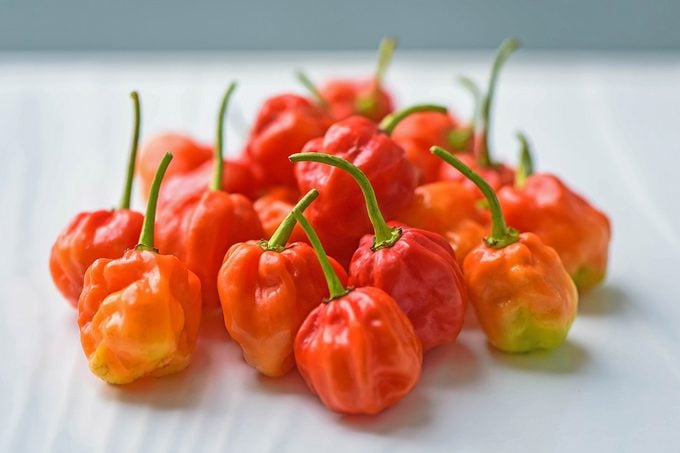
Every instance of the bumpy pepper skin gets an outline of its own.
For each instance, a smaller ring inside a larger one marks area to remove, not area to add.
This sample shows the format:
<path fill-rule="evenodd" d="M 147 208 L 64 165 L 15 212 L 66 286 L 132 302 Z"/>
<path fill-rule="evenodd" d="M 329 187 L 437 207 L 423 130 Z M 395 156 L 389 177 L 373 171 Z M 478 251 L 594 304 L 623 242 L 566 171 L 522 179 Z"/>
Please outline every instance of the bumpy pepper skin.
<path fill-rule="evenodd" d="M 258 114 L 246 145 L 245 151 L 251 161 L 262 169 L 264 182 L 267 186 L 282 185 L 295 186 L 295 178 L 292 165 L 288 160 L 289 155 L 300 151 L 309 140 L 322 136 L 331 124 L 331 119 L 321 108 L 305 98 L 294 94 L 285 94 L 272 97 L 265 101 Z"/>
<path fill-rule="evenodd" d="M 413 199 L 397 216 L 398 220 L 408 225 L 437 233 L 445 238 L 454 250 L 458 263 L 462 266 L 465 256 L 480 243 L 488 232 L 490 219 L 487 211 L 481 208 L 478 197 L 467 187 L 457 182 L 443 181 L 424 185 L 417 187 Z"/>
<path fill-rule="evenodd" d="M 286 374 L 295 366 L 293 346 L 297 332 L 307 316 L 329 293 L 321 267 L 313 249 L 307 243 L 291 243 L 283 251 L 265 250 L 260 243 L 252 241 L 234 245 L 226 255 L 218 276 L 218 288 L 226 327 L 231 336 L 241 347 L 246 361 L 264 375 L 278 377 Z M 346 282 L 346 273 L 338 263 L 330 260 L 342 283 Z"/>
<path fill-rule="evenodd" d="M 92 212 L 85 212 L 78 214 L 58 237 L 52 248 L 50 258 L 50 271 L 55 284 L 64 297 L 75 307 L 82 291 L 85 272 L 90 265 L 98 258 L 120 258 L 129 249 L 136 245 L 141 231 L 143 220 L 143 214 L 127 209 L 117 209 L 115 210 L 100 210 Z"/>
<path fill-rule="evenodd" d="M 217 190 L 207 190 L 189 197 L 164 200 L 164 204 L 159 204 L 158 221 L 156 225 L 156 245 L 161 253 L 174 255 L 187 265 L 200 279 L 203 299 L 203 307 L 208 310 L 220 307 L 216 283 L 217 274 L 225 254 L 232 244 L 263 237 L 262 227 L 250 200 L 240 194 L 230 194 Z"/>
<path fill-rule="evenodd" d="M 82 346 L 93 374 L 112 384 L 125 384 L 146 376 L 162 376 L 180 371 L 188 365 L 195 346 L 201 315 L 200 281 L 177 258 L 148 251 L 129 250 L 119 259 L 99 259 L 87 270 L 84 288 L 78 304 L 78 322 Z"/>
<path fill-rule="evenodd" d="M 406 158 L 404 150 L 388 136 L 380 131 L 375 123 L 362 117 L 354 116 L 331 126 L 323 139 L 317 139 L 308 143 L 302 152 L 323 152 L 343 158 L 360 168 L 366 175 L 374 188 L 380 209 L 387 219 L 393 218 L 411 199 L 416 185 L 416 171 Z M 317 232 L 329 254 L 344 264 L 348 263 L 361 237 L 373 230 L 365 207 L 363 194 L 351 176 L 341 169 L 315 162 L 300 162 L 294 166 L 300 192 L 304 193 L 316 187 L 320 194 L 319 199 L 307 209 L 306 215 Z"/>
<path fill-rule="evenodd" d="M 151 137 L 141 145 L 137 162 L 137 172 L 141 181 L 143 197 L 147 198 L 157 167 L 166 152 L 172 151 L 174 158 L 172 165 L 167 169 L 166 182 L 176 176 L 188 173 L 196 169 L 205 163 L 212 160 L 214 154 L 212 147 L 204 145 L 183 134 L 168 132 Z"/>
<path fill-rule="evenodd" d="M 487 167 L 478 166 L 474 157 L 471 153 L 458 154 L 458 158 L 477 173 L 496 191 L 505 186 L 513 184 L 515 179 L 515 170 L 507 165 L 500 163 Z M 443 181 L 452 181 L 460 183 L 475 193 L 481 198 L 482 194 L 474 184 L 454 168 L 449 165 L 442 165 L 440 168 L 440 175 L 439 179 Z"/>
<path fill-rule="evenodd" d="M 299 371 L 312 391 L 316 393 L 327 407 L 340 413 L 357 414 L 375 414 L 398 402 L 413 388 L 419 379 L 422 363 L 422 346 L 409 320 L 393 299 L 381 289 L 367 287 L 354 289 L 347 294 L 317 307 L 307 318 L 298 332 L 295 342 L 295 356 Z"/>
<path fill-rule="evenodd" d="M 320 93 L 327 105 L 330 115 L 337 121 L 345 119 L 355 115 L 361 115 L 375 122 L 379 122 L 386 116 L 393 112 L 394 104 L 391 96 L 373 77 L 362 80 L 332 80 L 323 85 L 320 89 Z"/>
<path fill-rule="evenodd" d="M 374 236 L 370 234 L 363 237 L 353 257 L 349 267 L 350 274 L 349 285 L 356 287 L 372 286 L 383 290 L 393 298 L 409 318 L 426 351 L 438 345 L 454 341 L 462 328 L 467 302 L 467 296 L 461 269 L 450 246 L 443 237 L 435 233 L 390 222 L 390 227 L 398 226 L 401 230 L 401 237 L 390 247 L 383 247 L 373 251 Z"/>
<path fill-rule="evenodd" d="M 282 222 L 291 210 L 300 197 L 299 193 L 296 189 L 284 186 L 280 186 L 272 188 L 254 202 L 253 206 L 258 215 L 266 237 L 271 237 Z M 288 242 L 308 242 L 307 238 L 303 230 L 297 224 L 293 230 Z"/>
<path fill-rule="evenodd" d="M 495 347 L 506 352 L 527 352 L 539 349 L 553 349 L 562 344 L 577 313 L 578 295 L 576 288 L 554 249 L 546 245 L 534 233 L 521 233 L 518 241 L 502 248 L 495 249 L 482 244 L 465 257 L 464 273 L 471 303 L 490 343 Z"/>
<path fill-rule="evenodd" d="M 608 257 L 608 247 L 611 235 L 611 226 L 607 216 L 595 208 L 585 199 L 571 190 L 556 175 L 537 173 L 529 176 L 521 187 L 508 186 L 501 189 L 498 195 L 508 223 L 522 231 L 532 232 L 539 236 L 544 243 L 557 251 L 567 271 L 572 277 L 580 291 L 588 290 L 602 281 L 605 277 Z"/>

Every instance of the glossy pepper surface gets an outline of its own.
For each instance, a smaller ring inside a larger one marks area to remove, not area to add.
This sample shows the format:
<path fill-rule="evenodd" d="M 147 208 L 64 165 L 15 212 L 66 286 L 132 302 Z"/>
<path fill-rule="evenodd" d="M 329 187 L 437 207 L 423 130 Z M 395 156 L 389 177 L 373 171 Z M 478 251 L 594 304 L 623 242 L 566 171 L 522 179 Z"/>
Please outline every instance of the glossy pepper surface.
<path fill-rule="evenodd" d="M 80 212 L 59 235 L 51 250 L 49 266 L 52 278 L 57 288 L 72 306 L 76 306 L 83 287 L 84 276 L 88 267 L 98 258 L 117 258 L 122 256 L 126 250 L 135 246 L 142 227 L 143 215 L 136 211 L 129 209 L 139 133 L 140 119 L 139 99 L 137 93 L 133 91 L 132 96 L 135 114 L 135 124 L 126 182 L 123 195 L 117 209 Z"/>
<path fill-rule="evenodd" d="M 611 226 L 608 217 L 589 203 L 586 199 L 573 191 L 557 176 L 546 173 L 532 173 L 530 165 L 525 165 L 521 177 L 517 179 L 515 185 L 503 187 L 498 194 L 499 199 L 508 223 L 523 231 L 534 232 L 547 245 L 555 249 L 567 271 L 572 277 L 578 289 L 584 291 L 594 287 L 604 279 L 607 267 L 609 242 L 611 237 Z M 530 160 L 527 141 L 522 136 L 524 161 Z"/>
<path fill-rule="evenodd" d="M 334 124 L 323 138 L 310 141 L 301 153 L 320 152 L 340 157 L 356 165 L 368 178 L 374 190 L 381 210 L 385 217 L 392 218 L 411 200 L 416 184 L 416 175 L 414 167 L 406 158 L 404 150 L 388 136 L 398 122 L 414 111 L 432 109 L 446 111 L 442 108 L 431 106 L 418 106 L 386 118 L 381 127 L 363 117 L 355 116 Z M 299 191 L 305 193 L 313 188 L 318 188 L 320 197 L 307 211 L 307 215 L 329 253 L 344 265 L 348 263 L 362 236 L 370 232 L 372 228 L 370 220 L 364 206 L 364 198 L 360 188 L 353 182 L 352 177 L 343 170 L 316 162 L 305 162 L 301 157 L 295 168 Z"/>
<path fill-rule="evenodd" d="M 158 187 L 172 156 L 168 155 L 162 161 L 152 188 L 143 230 L 137 247 L 129 250 L 121 257 L 114 259 L 100 258 L 87 270 L 84 288 L 78 304 L 78 322 L 82 346 L 92 372 L 100 378 L 112 384 L 125 384 L 146 376 L 162 376 L 180 371 L 188 365 L 195 346 L 201 315 L 200 283 L 197 277 L 173 255 L 159 255 L 153 247 L 153 226 Z"/>
<path fill-rule="evenodd" d="M 506 225 L 500 205 L 492 188 L 479 176 L 452 155 L 440 148 L 434 147 L 434 152 L 478 184 L 488 200 L 493 220 L 491 234 L 464 259 L 464 274 L 470 299 L 478 319 L 490 343 L 495 347 L 506 352 L 527 352 L 540 349 L 552 349 L 562 345 L 577 313 L 578 295 L 576 288 L 554 249 L 546 245 L 533 233 L 519 233 Z"/>
<path fill-rule="evenodd" d="M 367 287 L 346 290 L 334 272 L 312 227 L 301 214 L 296 213 L 296 217 L 307 233 L 317 253 L 329 287 L 330 297 L 313 310 L 304 322 L 295 339 L 295 357 L 300 373 L 310 388 L 328 408 L 341 413 L 358 414 L 375 414 L 395 404 L 410 392 L 419 379 L 422 365 L 422 346 L 410 322 L 393 298 L 379 288 Z"/>
<path fill-rule="evenodd" d="M 218 287 L 225 325 L 230 335 L 240 346 L 246 361 L 264 375 L 276 377 L 286 374 L 294 367 L 293 343 L 300 326 L 309 313 L 329 295 L 323 272 L 312 247 L 305 243 L 287 241 L 295 221 L 293 213 L 289 211 L 289 215 L 269 241 L 252 241 L 236 244 L 230 248 L 218 275 Z M 294 209 L 301 211 L 319 194 L 311 190 Z M 345 272 L 337 262 L 330 260 L 333 267 L 343 283 L 347 280 Z"/>
<path fill-rule="evenodd" d="M 361 240 L 351 260 L 349 267 L 349 284 L 354 287 L 374 287 L 383 290 L 393 298 L 409 318 L 425 350 L 455 340 L 462 327 L 466 306 L 466 296 L 462 273 L 451 247 L 442 236 L 435 233 L 399 224 L 387 224 L 378 207 L 375 194 L 366 176 L 357 167 L 338 157 L 322 154 L 302 153 L 300 158 L 327 164 L 343 170 L 353 177 L 365 196 L 365 205 L 375 233 L 367 234 Z"/>
<path fill-rule="evenodd" d="M 184 263 L 200 278 L 204 309 L 211 309 L 220 307 L 216 283 L 217 274 L 225 254 L 232 244 L 262 237 L 263 233 L 261 225 L 250 200 L 243 195 L 227 193 L 221 189 L 223 167 L 222 162 L 223 134 L 221 120 L 218 129 L 218 145 L 216 149 L 213 177 L 208 190 L 194 193 L 190 196 L 163 198 L 159 208 L 159 221 L 156 227 L 157 244 L 161 253 L 174 255 Z M 225 110 L 235 86 L 233 83 L 225 94 L 221 110 Z"/>

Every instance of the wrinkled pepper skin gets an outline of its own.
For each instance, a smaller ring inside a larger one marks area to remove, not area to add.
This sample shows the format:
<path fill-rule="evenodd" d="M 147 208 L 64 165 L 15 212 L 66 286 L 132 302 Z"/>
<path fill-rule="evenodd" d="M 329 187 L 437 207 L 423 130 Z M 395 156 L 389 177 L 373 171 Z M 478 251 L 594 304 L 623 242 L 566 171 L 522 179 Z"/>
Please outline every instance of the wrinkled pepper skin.
<path fill-rule="evenodd" d="M 230 335 L 242 348 L 245 360 L 262 374 L 272 377 L 279 377 L 289 372 L 295 365 L 293 347 L 296 334 L 308 314 L 328 296 L 328 288 L 320 265 L 312 247 L 305 243 L 291 243 L 281 252 L 265 250 L 256 240 L 232 246 L 226 255 L 218 276 L 218 287 L 225 325 Z M 338 263 L 331 259 L 331 263 L 343 284 L 347 281 L 346 273 Z"/>
<path fill-rule="evenodd" d="M 323 152 L 343 158 L 360 168 L 366 175 L 374 188 L 380 209 L 387 219 L 391 219 L 411 201 L 416 184 L 416 171 L 406 158 L 404 150 L 388 136 L 380 131 L 375 123 L 362 117 L 355 116 L 332 125 L 323 139 L 317 139 L 308 143 L 302 152 Z M 317 232 L 328 253 L 344 265 L 348 263 L 362 236 L 373 230 L 365 206 L 363 194 L 351 176 L 341 169 L 314 162 L 301 162 L 294 165 L 300 193 L 305 193 L 314 188 L 319 189 L 320 197 L 307 210 L 305 214 Z"/>
<path fill-rule="evenodd" d="M 296 189 L 284 186 L 280 186 L 272 188 L 254 202 L 253 206 L 258 215 L 266 237 L 271 237 L 282 222 L 294 206 L 300 197 L 299 193 Z M 299 225 L 296 225 L 293 230 L 288 242 L 308 242 L 306 235 Z"/>
<path fill-rule="evenodd" d="M 374 236 L 370 234 L 363 237 L 353 257 L 349 267 L 349 284 L 353 287 L 371 286 L 383 290 L 393 298 L 409 318 L 421 342 L 424 351 L 445 343 L 454 341 L 462 329 L 467 303 L 467 297 L 462 272 L 452 249 L 443 237 L 435 233 L 390 222 L 390 226 L 400 226 L 402 236 L 390 247 L 384 247 L 373 251 Z"/>
<path fill-rule="evenodd" d="M 478 166 L 472 153 L 463 153 L 458 155 L 458 158 L 477 173 L 496 191 L 505 186 L 513 184 L 515 179 L 515 170 L 504 164 L 498 163 L 491 167 L 482 167 Z M 475 185 L 454 168 L 449 165 L 442 165 L 440 168 L 440 175 L 439 179 L 443 181 L 453 181 L 458 182 L 469 188 L 481 198 L 481 193 Z"/>
<path fill-rule="evenodd" d="M 166 152 L 171 151 L 174 157 L 172 165 L 168 168 L 165 180 L 169 181 L 173 177 L 191 172 L 207 162 L 211 162 L 214 155 L 212 147 L 204 145 L 183 134 L 168 132 L 151 137 L 140 146 L 137 162 L 137 172 L 141 182 L 143 198 L 148 198 L 150 188 L 158 165 Z"/>
<path fill-rule="evenodd" d="M 291 93 L 272 97 L 265 101 L 258 114 L 246 145 L 245 153 L 254 164 L 261 168 L 263 174 L 264 182 L 267 186 L 284 185 L 295 187 L 295 178 L 292 164 L 288 160 L 289 155 L 300 151 L 309 140 L 323 136 L 331 122 L 330 117 L 320 107 L 305 98 Z"/>
<path fill-rule="evenodd" d="M 144 217 L 141 213 L 127 209 L 116 209 L 79 213 L 60 234 L 51 249 L 50 262 L 50 271 L 55 284 L 61 293 L 75 308 L 83 288 L 84 276 L 87 269 L 97 258 L 117 258 L 122 257 L 126 250 L 136 246 L 141 230 Z"/>
<path fill-rule="evenodd" d="M 344 296 L 322 304 L 312 311 L 299 330 L 295 342 L 295 356 L 299 371 L 310 388 L 328 408 L 341 413 L 352 414 L 376 414 L 400 401 L 415 385 L 419 379 L 422 365 L 422 346 L 409 320 L 393 299 L 381 289 L 365 287 L 354 289 Z"/>
<path fill-rule="evenodd" d="M 606 215 L 592 206 L 587 200 L 574 192 L 556 176 L 543 173 L 537 173 L 529 176 L 521 187 L 507 186 L 500 190 L 498 196 L 509 224 L 523 231 L 529 231 L 538 235 L 545 244 L 555 249 L 565 267 L 581 292 L 598 285 L 605 277 L 608 258 L 608 247 L 611 236 L 611 225 Z"/>
<path fill-rule="evenodd" d="M 118 259 L 99 259 L 87 270 L 84 288 L 78 304 L 78 322 L 82 346 L 93 374 L 112 384 L 125 384 L 146 376 L 162 376 L 178 372 L 188 365 L 195 347 L 201 316 L 200 281 L 176 257 L 147 251 L 133 250 L 128 251 Z"/>
<path fill-rule="evenodd" d="M 359 80 L 331 80 L 319 88 L 321 97 L 326 101 L 329 113 L 336 122 L 355 115 L 359 115 L 378 123 L 386 116 L 394 111 L 394 105 L 392 97 L 374 78 Z"/>
<path fill-rule="evenodd" d="M 410 226 L 434 232 L 444 237 L 454 250 L 458 263 L 462 266 L 465 256 L 480 243 L 489 230 L 490 217 L 487 211 L 481 208 L 477 195 L 460 183 L 448 181 L 443 181 L 424 185 L 417 187 L 413 199 L 397 216 L 398 220 Z"/>
<path fill-rule="evenodd" d="M 159 205 L 156 227 L 156 245 L 161 253 L 174 255 L 200 278 L 204 309 L 209 310 L 220 307 L 216 282 L 217 274 L 226 253 L 233 244 L 263 237 L 262 227 L 250 200 L 240 194 L 229 194 L 223 191 L 207 190 L 189 197 L 172 199 Z"/>
<path fill-rule="evenodd" d="M 578 295 L 576 288 L 554 249 L 546 245 L 534 233 L 520 233 L 518 241 L 500 249 L 491 248 L 482 243 L 465 258 L 464 273 L 470 300 L 478 320 L 491 344 L 498 349 L 507 352 L 527 352 L 539 349 L 554 349 L 562 344 L 577 313 Z"/>

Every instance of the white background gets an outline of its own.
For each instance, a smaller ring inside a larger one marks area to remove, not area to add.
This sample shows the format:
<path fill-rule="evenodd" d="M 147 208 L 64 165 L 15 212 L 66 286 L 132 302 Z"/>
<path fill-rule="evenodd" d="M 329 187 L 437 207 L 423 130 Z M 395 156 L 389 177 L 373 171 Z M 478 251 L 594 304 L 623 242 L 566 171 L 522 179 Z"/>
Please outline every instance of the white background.
<path fill-rule="evenodd" d="M 466 328 L 457 342 L 427 354 L 421 382 L 401 404 L 375 417 L 345 417 L 329 412 L 309 393 L 296 372 L 278 381 L 260 377 L 241 360 L 239 349 L 228 339 L 219 319 L 208 319 L 192 366 L 179 375 L 119 388 L 102 383 L 90 373 L 79 343 L 74 310 L 60 298 L 50 279 L 47 262 L 51 243 L 77 211 L 114 207 L 122 189 L 132 123 L 129 90 L 141 91 L 144 135 L 170 128 L 187 131 L 206 141 L 213 140 L 215 117 L 221 94 L 232 78 L 239 81 L 226 144 L 232 154 L 239 150 L 249 122 L 263 98 L 283 90 L 298 90 L 291 69 L 304 66 L 317 81 L 331 74 L 360 75 L 373 69 L 372 54 L 237 54 L 144 56 L 139 55 L 80 56 L 0 55 L 0 299 L 0 451 L 142 451 L 146 452 L 243 451 L 613 451 L 676 451 L 680 435 L 680 216 L 678 212 L 680 156 L 680 59 L 667 56 L 548 55 L 520 53 L 510 60 L 501 78 L 493 132 L 497 156 L 514 162 L 518 148 L 513 133 L 520 128 L 531 138 L 539 169 L 558 173 L 607 212 L 613 221 L 610 273 L 605 285 L 585 296 L 567 343 L 554 352 L 512 356 L 491 351 L 476 328 Z M 401 105 L 423 100 L 445 103 L 466 117 L 471 108 L 469 98 L 454 84 L 454 75 L 466 73 L 484 82 L 491 54 L 399 53 L 387 79 Z"/>

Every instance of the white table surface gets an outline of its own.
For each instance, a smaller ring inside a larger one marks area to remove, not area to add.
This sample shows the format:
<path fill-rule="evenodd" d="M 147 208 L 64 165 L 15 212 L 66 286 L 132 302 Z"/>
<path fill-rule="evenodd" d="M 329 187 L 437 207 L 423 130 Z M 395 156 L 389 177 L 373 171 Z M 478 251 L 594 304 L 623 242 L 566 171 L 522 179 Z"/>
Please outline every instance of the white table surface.
<path fill-rule="evenodd" d="M 0 54 L 0 237 L 4 239 L 0 261 L 0 450 L 9 452 L 68 451 L 216 452 L 221 451 L 449 451 L 604 452 L 679 451 L 680 429 L 680 217 L 678 213 L 680 149 L 680 58 L 676 56 L 551 56 L 520 52 L 507 66 L 501 78 L 494 131 L 497 156 L 514 161 L 518 147 L 513 132 L 520 128 L 531 137 L 540 169 L 557 172 L 606 211 L 613 220 L 610 273 L 605 285 L 585 296 L 567 343 L 555 352 L 514 356 L 492 352 L 477 329 L 465 329 L 457 342 L 427 354 L 422 379 L 414 391 L 397 406 L 376 417 L 343 417 L 328 411 L 307 390 L 297 372 L 277 381 L 261 377 L 242 361 L 239 349 L 228 339 L 218 319 L 209 320 L 191 367 L 179 375 L 120 388 L 104 384 L 90 373 L 79 343 L 74 310 L 58 296 L 48 273 L 48 250 L 60 229 L 77 211 L 114 206 L 121 190 L 131 128 L 130 89 L 141 91 L 144 135 L 174 127 L 211 141 L 220 94 L 230 80 L 238 79 L 237 112 L 231 115 L 226 147 L 238 151 L 247 124 L 262 98 L 283 90 L 298 90 L 290 70 L 304 66 L 316 80 L 331 74 L 363 74 L 372 68 L 371 54 L 278 54 L 53 56 Z M 470 100 L 453 82 L 453 75 L 464 73 L 485 80 L 489 54 L 416 54 L 399 52 L 388 79 L 402 105 L 417 101 L 441 101 L 467 114 Z"/>

